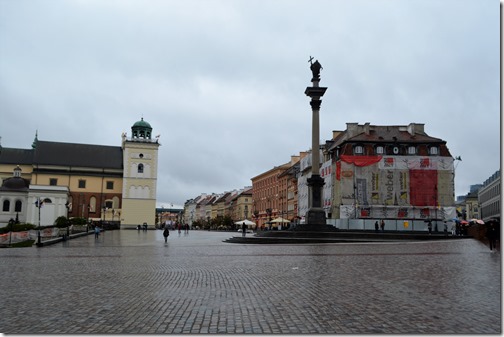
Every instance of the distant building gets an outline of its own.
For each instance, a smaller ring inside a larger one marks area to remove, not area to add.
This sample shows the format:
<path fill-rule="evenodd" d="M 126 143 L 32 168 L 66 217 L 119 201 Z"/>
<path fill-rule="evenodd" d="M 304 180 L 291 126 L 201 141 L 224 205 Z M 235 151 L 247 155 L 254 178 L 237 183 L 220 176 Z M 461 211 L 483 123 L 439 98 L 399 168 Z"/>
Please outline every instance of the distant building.
<path fill-rule="evenodd" d="M 490 177 L 484 182 L 482 187 L 478 190 L 478 199 L 481 211 L 481 218 L 485 221 L 495 218 L 500 221 L 501 213 L 501 179 L 500 170 L 498 170 Z"/>
<path fill-rule="evenodd" d="M 467 194 L 465 198 L 465 209 L 463 209 L 462 214 L 462 219 L 465 220 L 476 219 L 480 219 L 480 208 L 478 198 L 478 190 L 473 190 Z"/>
<path fill-rule="evenodd" d="M 291 178 L 285 174 L 288 170 L 299 162 L 301 156 L 291 156 L 291 161 L 275 167 L 252 178 L 253 219 L 252 220 L 259 226 L 264 225 L 271 220 L 277 217 L 288 216 L 289 198 L 289 190 L 293 191 Z M 293 218 L 296 216 L 293 212 L 291 214 Z"/>

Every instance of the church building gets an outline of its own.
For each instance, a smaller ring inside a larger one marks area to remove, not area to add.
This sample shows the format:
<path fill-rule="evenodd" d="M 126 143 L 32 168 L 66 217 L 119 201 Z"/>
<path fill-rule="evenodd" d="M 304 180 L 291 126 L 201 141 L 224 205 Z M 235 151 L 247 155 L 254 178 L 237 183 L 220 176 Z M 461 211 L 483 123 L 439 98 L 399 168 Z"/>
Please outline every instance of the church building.
<path fill-rule="evenodd" d="M 152 127 L 143 118 L 131 127 L 131 137 L 123 133 L 121 146 L 110 146 L 42 141 L 36 136 L 31 149 L 4 148 L 0 146 L 0 226 L 6 225 L 10 219 L 17 219 L 21 222 L 44 226 L 52 225 L 57 217 L 61 216 L 86 218 L 91 221 L 104 221 L 125 226 L 134 226 L 145 223 L 151 226 L 155 225 L 155 211 L 157 176 L 158 137 L 152 140 Z M 36 207 L 41 202 L 42 208 Z"/>

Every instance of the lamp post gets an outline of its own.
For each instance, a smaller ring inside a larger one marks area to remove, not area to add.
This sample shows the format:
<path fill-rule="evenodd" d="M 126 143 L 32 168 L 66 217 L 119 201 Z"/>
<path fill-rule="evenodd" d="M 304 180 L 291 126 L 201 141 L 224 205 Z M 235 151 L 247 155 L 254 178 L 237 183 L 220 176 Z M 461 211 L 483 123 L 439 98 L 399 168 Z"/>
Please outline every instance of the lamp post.
<path fill-rule="evenodd" d="M 15 223 L 14 219 L 11 218 L 8 223 L 9 225 L 9 248 L 11 245 L 12 234 L 14 223 Z"/>
<path fill-rule="evenodd" d="M 86 233 L 88 232 L 89 228 L 89 224 L 90 222 L 89 217 L 90 209 L 90 205 L 88 205 L 87 208 L 87 216 L 86 229 Z"/>
<path fill-rule="evenodd" d="M 37 246 L 40 247 L 41 245 L 41 236 L 40 232 L 41 222 L 40 216 L 41 218 L 41 214 L 40 210 L 42 201 L 39 197 L 35 203 L 37 208 L 38 208 L 38 231 L 37 242 Z"/>
<path fill-rule="evenodd" d="M 67 237 L 69 237 L 69 229 L 70 223 L 68 215 L 69 211 L 69 205 L 68 200 L 65 204 L 65 205 L 67 212 L 66 217 L 67 233 Z"/>

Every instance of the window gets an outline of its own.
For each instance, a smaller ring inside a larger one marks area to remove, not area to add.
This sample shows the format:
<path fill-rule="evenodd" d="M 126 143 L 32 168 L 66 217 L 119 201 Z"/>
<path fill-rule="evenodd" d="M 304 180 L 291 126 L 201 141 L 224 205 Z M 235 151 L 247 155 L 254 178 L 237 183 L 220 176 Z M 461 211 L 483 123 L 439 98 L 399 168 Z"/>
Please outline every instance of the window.
<path fill-rule="evenodd" d="M 411 155 L 415 155 L 416 153 L 416 147 L 414 146 L 409 146 L 408 149 L 408 154 Z"/>
<path fill-rule="evenodd" d="M 118 209 L 119 207 L 120 209 L 120 202 L 118 197 L 116 195 L 112 200 L 113 204 L 112 208 Z"/>
<path fill-rule="evenodd" d="M 432 155 L 438 155 L 439 151 L 437 147 L 433 146 L 435 147 L 430 147 L 429 150 L 429 154 Z"/>
<path fill-rule="evenodd" d="M 107 181 L 106 184 L 106 189 L 112 190 L 114 187 L 114 182 L 112 181 Z"/>
<path fill-rule="evenodd" d="M 363 154 L 363 147 L 360 145 L 356 145 L 358 146 L 355 146 L 354 150 L 354 154 Z"/>
<path fill-rule="evenodd" d="M 20 200 L 16 200 L 15 205 L 15 212 L 22 212 L 22 201 Z"/>
<path fill-rule="evenodd" d="M 382 146 L 377 146 L 376 149 L 376 154 L 380 154 L 378 155 L 384 154 L 384 147 Z"/>
<path fill-rule="evenodd" d="M 144 169 L 144 165 L 143 164 L 139 164 L 138 167 L 138 173 L 143 173 Z"/>
<path fill-rule="evenodd" d="M 56 186 L 57 184 L 57 179 L 55 178 L 50 178 L 49 183 L 50 186 Z"/>
<path fill-rule="evenodd" d="M 86 180 L 79 180 L 78 183 L 78 187 L 81 188 L 86 188 Z"/>
<path fill-rule="evenodd" d="M 8 200 L 4 200 L 3 205 L 3 209 L 2 207 L 3 212 L 9 212 L 10 208 L 10 201 Z"/>
<path fill-rule="evenodd" d="M 89 201 L 89 212 L 93 212 L 92 213 L 96 212 L 96 197 L 92 196 Z"/>

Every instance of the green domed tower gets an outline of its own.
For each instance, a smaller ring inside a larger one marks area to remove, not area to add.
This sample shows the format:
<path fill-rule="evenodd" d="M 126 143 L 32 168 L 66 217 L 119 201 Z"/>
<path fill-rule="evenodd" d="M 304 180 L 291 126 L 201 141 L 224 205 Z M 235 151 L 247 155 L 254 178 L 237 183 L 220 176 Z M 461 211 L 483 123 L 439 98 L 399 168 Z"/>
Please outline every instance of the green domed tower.
<path fill-rule="evenodd" d="M 132 138 L 136 138 L 151 139 L 151 135 L 152 129 L 151 125 L 147 122 L 143 120 L 142 116 L 141 120 L 136 122 L 132 127 Z"/>
<path fill-rule="evenodd" d="M 123 180 L 121 226 L 122 228 L 146 224 L 153 228 L 155 224 L 155 216 L 157 185 L 158 158 L 159 136 L 154 139 L 151 138 L 152 132 L 152 127 L 148 122 L 144 121 L 142 116 L 141 120 L 136 122 L 131 128 L 132 134 L 130 139 L 124 132 L 122 136 L 123 160 Z"/>

